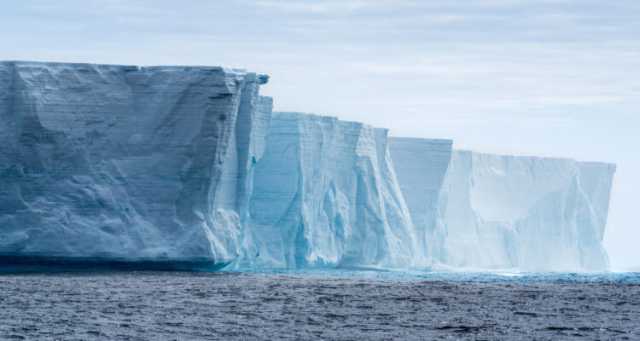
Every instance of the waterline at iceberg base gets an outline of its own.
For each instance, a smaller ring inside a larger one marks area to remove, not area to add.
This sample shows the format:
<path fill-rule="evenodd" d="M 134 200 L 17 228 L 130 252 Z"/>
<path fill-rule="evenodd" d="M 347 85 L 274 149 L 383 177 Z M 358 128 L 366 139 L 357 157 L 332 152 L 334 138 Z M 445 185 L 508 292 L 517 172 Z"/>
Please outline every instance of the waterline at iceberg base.
<path fill-rule="evenodd" d="M 550 158 L 492 155 L 451 149 L 454 141 L 389 137 L 387 130 L 329 117 L 297 113 L 272 113 L 272 99 L 258 94 L 268 76 L 218 67 L 170 66 L 149 67 L 33 62 L 0 62 L 0 265 L 51 264 L 55 263 L 93 266 L 103 264 L 174 269 L 290 269 L 323 268 L 456 269 L 530 271 L 607 271 L 609 260 L 602 244 L 615 165 Z"/>

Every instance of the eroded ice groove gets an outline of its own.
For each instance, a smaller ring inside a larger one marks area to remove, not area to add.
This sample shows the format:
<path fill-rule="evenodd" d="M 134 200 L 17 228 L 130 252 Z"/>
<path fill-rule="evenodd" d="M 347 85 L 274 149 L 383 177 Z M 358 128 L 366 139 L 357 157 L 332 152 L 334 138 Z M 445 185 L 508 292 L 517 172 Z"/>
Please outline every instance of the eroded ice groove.
<path fill-rule="evenodd" d="M 419 265 L 429 266 L 435 256 L 440 254 L 441 245 L 433 242 L 439 239 L 433 234 L 439 232 L 435 228 L 438 216 L 437 211 L 440 194 L 451 157 L 452 151 L 452 140 L 412 138 L 396 138 L 389 139 L 390 150 L 399 183 L 414 224 L 418 243 L 418 249 L 416 256 Z"/>
<path fill-rule="evenodd" d="M 406 267 L 412 264 L 416 247 L 416 242 L 409 213 L 403 200 L 388 150 L 386 130 L 373 128 L 361 123 L 339 121 L 335 118 L 293 113 L 274 113 L 264 158 L 257 164 L 250 208 L 251 221 L 250 228 L 252 243 L 247 243 L 244 256 L 237 267 L 288 268 L 335 266 L 361 266 Z"/>
<path fill-rule="evenodd" d="M 442 248 L 436 257 L 441 264 L 457 268 L 502 269 L 514 268 L 523 271 L 599 271 L 608 269 L 608 257 L 602 243 L 607 218 L 610 193 L 615 166 L 610 164 L 578 162 L 566 159 L 490 155 L 466 151 L 454 151 L 440 198 L 438 223 L 428 243 Z"/>
<path fill-rule="evenodd" d="M 214 67 L 149 67 L 19 62 L 1 62 L 0 71 L 0 254 L 101 259 L 190 261 L 220 263 L 231 261 L 238 253 L 251 190 L 252 172 L 264 148 L 264 138 L 271 111 L 271 100 L 258 96 L 259 86 L 267 81 L 266 76 Z"/>

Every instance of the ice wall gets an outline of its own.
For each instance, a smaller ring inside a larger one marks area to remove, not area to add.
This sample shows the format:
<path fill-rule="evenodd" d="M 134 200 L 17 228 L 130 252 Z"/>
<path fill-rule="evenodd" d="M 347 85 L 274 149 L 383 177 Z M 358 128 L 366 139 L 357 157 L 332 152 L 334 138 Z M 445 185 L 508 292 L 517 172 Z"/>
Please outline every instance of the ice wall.
<path fill-rule="evenodd" d="M 407 205 L 411 214 L 418 243 L 418 250 L 416 257 L 420 265 L 429 266 L 432 262 L 441 252 L 441 245 L 433 242 L 439 239 L 434 234 L 440 232 L 435 228 L 438 217 L 438 205 L 440 194 L 452 154 L 452 140 L 412 138 L 390 138 L 389 142 L 390 150 L 395 167 L 398 180 Z"/>
<path fill-rule="evenodd" d="M 498 269 L 516 269 L 524 271 L 599 271 L 608 269 L 608 258 L 602 244 L 607 217 L 610 193 L 615 166 L 610 164 L 578 162 L 566 159 L 491 155 L 465 151 L 454 151 L 439 201 L 439 217 L 432 239 L 427 242 L 442 248 L 435 256 L 437 261 L 444 265 L 459 268 Z"/>
<path fill-rule="evenodd" d="M 153 259 L 200 261 L 220 264 L 234 259 L 238 253 L 251 190 L 252 174 L 264 148 L 264 141 L 271 111 L 271 100 L 258 95 L 260 85 L 268 81 L 266 76 L 214 67 L 148 67 L 20 62 L 0 62 L 0 255 L 43 256 L 136 260 Z"/>
<path fill-rule="evenodd" d="M 339 121 L 335 118 L 293 113 L 276 113 L 273 118 L 264 157 L 256 167 L 254 189 L 250 207 L 251 222 L 244 257 L 236 266 L 243 267 L 292 268 L 334 266 L 357 267 L 361 266 L 406 267 L 412 264 L 417 245 L 408 210 L 402 198 L 388 150 L 387 131 L 370 127 L 360 123 Z"/>
<path fill-rule="evenodd" d="M 232 263 L 235 268 L 359 267 L 513 269 L 528 271 L 600 271 L 609 267 L 602 243 L 615 165 L 561 159 L 503 156 L 451 150 L 451 141 L 407 138 L 387 138 L 387 130 L 329 117 L 292 113 L 279 113 L 271 120 L 272 100 L 259 95 L 260 85 L 267 82 L 267 76 L 215 67 L 152 67 L 22 62 L 0 62 L 0 263 L 9 258 L 20 261 L 35 257 L 139 262 L 160 261 L 220 266 Z"/>

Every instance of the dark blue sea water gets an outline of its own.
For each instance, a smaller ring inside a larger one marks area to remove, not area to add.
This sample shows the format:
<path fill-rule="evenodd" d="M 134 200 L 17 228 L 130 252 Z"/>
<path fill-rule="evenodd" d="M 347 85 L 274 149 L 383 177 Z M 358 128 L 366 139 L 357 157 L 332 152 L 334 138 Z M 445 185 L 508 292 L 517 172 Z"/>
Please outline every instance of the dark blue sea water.
<path fill-rule="evenodd" d="M 76 272 L 17 272 L 6 269 L 0 278 L 0 339 L 86 340 L 94 339 L 117 340 L 303 340 L 312 339 L 339 340 L 437 340 L 441 339 L 496 340 L 562 340 L 566 339 L 607 340 L 640 340 L 640 273 L 577 274 L 509 274 L 370 271 L 225 272 L 148 272 L 126 271 Z"/>

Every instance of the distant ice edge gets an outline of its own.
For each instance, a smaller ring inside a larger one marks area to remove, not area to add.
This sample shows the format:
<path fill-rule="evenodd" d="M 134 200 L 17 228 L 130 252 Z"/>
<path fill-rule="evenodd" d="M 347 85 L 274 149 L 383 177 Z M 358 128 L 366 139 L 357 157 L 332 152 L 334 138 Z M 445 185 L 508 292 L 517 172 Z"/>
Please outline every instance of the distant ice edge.
<path fill-rule="evenodd" d="M 613 177 L 616 167 L 610 163 L 580 162 L 568 159 L 497 155 L 447 149 L 447 144 L 440 140 L 416 139 L 398 139 L 392 142 L 392 150 L 399 179 L 418 231 L 425 231 L 426 249 L 433 268 L 537 272 L 599 272 L 609 270 L 608 256 L 602 244 L 607 220 Z M 430 190 L 428 181 L 416 182 L 425 174 L 442 187 Z M 415 151 L 420 144 L 426 153 L 412 158 L 407 156 Z"/>
<path fill-rule="evenodd" d="M 543 272 L 552 271 L 593 272 L 609 270 L 608 257 L 602 245 L 615 165 L 550 158 L 494 155 L 452 149 L 452 140 L 388 137 L 388 130 L 326 116 L 285 112 L 272 113 L 273 99 L 259 95 L 260 86 L 269 80 L 266 75 L 217 67 L 179 66 L 140 67 L 134 66 L 0 61 L 0 265 L 19 265 L 87 267 L 112 266 L 128 269 L 210 269 L 373 268 Z"/>

